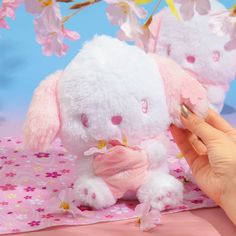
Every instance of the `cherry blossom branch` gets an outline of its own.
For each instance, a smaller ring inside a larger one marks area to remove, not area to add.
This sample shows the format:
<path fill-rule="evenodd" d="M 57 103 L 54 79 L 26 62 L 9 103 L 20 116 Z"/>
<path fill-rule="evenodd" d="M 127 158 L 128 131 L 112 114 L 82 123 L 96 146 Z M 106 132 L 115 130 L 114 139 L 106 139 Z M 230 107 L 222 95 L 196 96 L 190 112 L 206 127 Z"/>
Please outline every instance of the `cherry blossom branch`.
<path fill-rule="evenodd" d="M 78 2 L 75 0 L 2 0 L 2 4 L 0 7 L 0 28 L 9 28 L 6 18 L 15 19 L 15 12 L 20 4 L 24 4 L 27 12 L 33 14 L 35 17 L 34 23 L 35 27 L 37 42 L 41 44 L 43 51 L 45 55 L 55 55 L 60 56 L 65 55 L 68 48 L 68 46 L 64 44 L 64 38 L 75 40 L 79 39 L 79 35 L 78 33 L 65 28 L 64 23 L 80 12 L 82 10 L 87 7 L 103 1 L 107 3 L 106 14 L 110 23 L 119 27 L 119 29 L 117 36 L 122 40 L 137 42 L 142 42 L 145 46 L 145 42 L 149 39 L 150 35 L 149 27 L 152 21 L 154 15 L 160 6 L 163 0 L 157 0 L 157 3 L 147 19 L 148 12 L 142 7 L 140 5 L 148 4 L 154 0 L 86 0 L 83 2 Z M 211 27 L 212 31 L 222 35 L 230 35 L 230 41 L 225 46 L 225 50 L 236 50 L 236 7 L 235 5 L 230 9 L 226 9 L 222 12 L 212 15 Z M 164 0 L 173 14 L 180 19 L 179 14 L 183 15 L 181 19 L 188 20 L 192 19 L 196 11 L 201 15 L 208 14 L 211 9 L 211 4 L 210 0 Z M 72 3 L 70 9 L 74 12 L 67 16 L 61 16 L 60 7 L 61 3 Z M 140 20 L 146 20 L 143 25 Z M 174 5 L 178 3 L 178 8 Z"/>
<path fill-rule="evenodd" d="M 158 9 L 162 1 L 163 0 L 159 0 L 153 10 L 151 14 L 147 20 L 146 21 L 144 25 L 145 26 L 147 27 L 151 24 L 153 16 Z"/>
<path fill-rule="evenodd" d="M 56 2 L 60 2 L 67 3 L 73 2 L 75 0 L 56 0 Z"/>
<path fill-rule="evenodd" d="M 90 1 L 86 1 L 81 3 L 77 3 L 70 7 L 70 9 L 73 9 L 71 10 L 76 9 L 80 9 L 94 4 L 103 1 L 101 0 L 88 0 Z"/>
<path fill-rule="evenodd" d="M 88 6 L 90 6 L 94 4 L 103 1 L 101 0 L 91 0 L 93 1 L 89 0 L 91 1 L 86 1 L 81 3 L 77 3 L 70 7 L 70 9 L 75 10 L 77 10 L 71 14 L 67 16 L 63 17 L 63 23 L 67 22 L 70 19 L 77 14 L 83 9 Z M 66 0 L 58 0 L 61 1 L 68 1 Z M 69 1 L 71 0 L 67 0 Z"/>

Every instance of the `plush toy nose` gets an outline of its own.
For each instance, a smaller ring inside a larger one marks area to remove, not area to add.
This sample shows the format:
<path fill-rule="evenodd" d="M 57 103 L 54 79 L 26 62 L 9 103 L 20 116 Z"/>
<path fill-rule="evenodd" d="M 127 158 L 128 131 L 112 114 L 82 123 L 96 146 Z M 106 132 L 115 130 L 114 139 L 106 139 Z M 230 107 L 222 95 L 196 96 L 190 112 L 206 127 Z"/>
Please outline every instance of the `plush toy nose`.
<path fill-rule="evenodd" d="M 122 120 L 122 117 L 118 115 L 116 116 L 114 116 L 111 118 L 112 124 L 117 125 L 121 124 Z"/>
<path fill-rule="evenodd" d="M 186 59 L 189 63 L 194 64 L 196 59 L 194 56 L 190 55 L 186 57 Z"/>

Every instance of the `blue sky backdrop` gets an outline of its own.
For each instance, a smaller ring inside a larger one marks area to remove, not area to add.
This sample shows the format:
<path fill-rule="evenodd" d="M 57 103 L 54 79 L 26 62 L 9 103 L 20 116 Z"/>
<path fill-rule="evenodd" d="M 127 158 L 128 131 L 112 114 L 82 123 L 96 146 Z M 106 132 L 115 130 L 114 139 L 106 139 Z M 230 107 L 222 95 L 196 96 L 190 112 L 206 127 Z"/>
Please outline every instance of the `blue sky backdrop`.
<path fill-rule="evenodd" d="M 12 130 L 18 129 L 19 130 L 28 106 L 32 96 L 33 91 L 38 84 L 44 77 L 58 69 L 64 68 L 77 53 L 85 41 L 91 39 L 96 34 L 106 34 L 115 36 L 117 28 L 110 25 L 104 13 L 106 4 L 99 3 L 82 11 L 76 16 L 69 20 L 65 27 L 79 31 L 81 35 L 81 40 L 73 42 L 67 41 L 70 48 L 66 56 L 60 58 L 56 57 L 46 57 L 42 55 L 41 48 L 35 41 L 35 35 L 33 25 L 33 18 L 31 14 L 26 14 L 23 7 L 20 7 L 17 12 L 15 21 L 9 20 L 10 30 L 0 29 L 0 136 L 7 134 L 11 135 Z M 227 98 L 227 103 L 231 105 L 236 103 L 236 83 L 233 83 L 231 90 Z M 228 7 L 232 6 L 236 0 L 225 0 L 221 2 Z M 68 5 L 64 3 L 63 8 L 63 14 L 68 13 Z M 6 127 L 7 121 L 13 129 L 9 131 Z M 155 3 L 151 3 L 147 9 L 152 10 Z"/>

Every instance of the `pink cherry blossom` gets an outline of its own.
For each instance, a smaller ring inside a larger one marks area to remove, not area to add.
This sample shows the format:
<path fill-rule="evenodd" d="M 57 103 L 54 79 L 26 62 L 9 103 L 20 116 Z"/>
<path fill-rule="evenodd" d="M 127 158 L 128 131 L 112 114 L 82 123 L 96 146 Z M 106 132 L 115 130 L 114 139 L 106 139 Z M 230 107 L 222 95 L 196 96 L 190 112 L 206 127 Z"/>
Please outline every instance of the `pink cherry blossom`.
<path fill-rule="evenodd" d="M 189 20 L 194 16 L 195 10 L 201 15 L 203 15 L 208 14 L 211 8 L 211 5 L 209 0 L 173 0 L 177 3 L 179 3 L 181 4 L 180 9 L 180 13 L 181 13 L 184 20 Z"/>
<path fill-rule="evenodd" d="M 46 0 L 40 1 L 40 5 L 37 0 L 26 0 L 25 3 L 27 11 L 34 14 L 38 15 L 34 22 L 36 34 L 37 43 L 41 44 L 43 52 L 47 57 L 54 54 L 57 56 L 61 56 L 65 55 L 69 47 L 64 43 L 64 39 L 67 38 L 71 40 L 76 40 L 80 38 L 79 34 L 73 31 L 64 28 L 64 26 L 59 6 L 54 0 Z"/>
<path fill-rule="evenodd" d="M 144 231 L 148 231 L 152 229 L 157 226 L 160 222 L 160 219 L 161 215 L 159 210 L 155 209 L 152 209 L 150 204 L 148 200 L 147 202 L 142 203 L 136 206 L 135 211 L 135 212 L 140 218 L 140 229 Z"/>
<path fill-rule="evenodd" d="M 2 5 L 0 7 L 0 27 L 3 28 L 9 29 L 9 27 L 5 19 L 7 17 L 12 18 L 10 19 L 15 19 L 15 11 L 19 6 L 21 2 L 21 0 L 3 0 L 2 3 Z"/>
<path fill-rule="evenodd" d="M 51 0 L 41 0 L 43 1 L 35 0 L 24 0 L 25 6 L 26 11 L 33 14 L 39 14 L 43 11 L 44 7 L 48 5 L 53 3 L 53 1 Z"/>
<path fill-rule="evenodd" d="M 50 213 L 54 213 L 67 212 L 71 214 L 75 217 L 77 216 L 75 215 L 82 215 L 86 214 L 84 213 L 78 208 L 77 207 L 74 200 L 75 198 L 73 193 L 73 189 L 69 188 L 70 189 L 65 189 L 60 192 L 59 195 L 50 199 L 49 207 Z"/>
<path fill-rule="evenodd" d="M 107 8 L 106 13 L 109 20 L 113 25 L 117 25 L 120 27 L 120 31 L 118 34 L 119 38 L 123 39 L 134 40 L 138 35 L 143 34 L 143 29 L 138 20 L 138 19 L 142 19 L 146 18 L 147 14 L 146 10 L 136 5 L 134 1 L 128 0 L 105 0 L 109 5 Z"/>
<path fill-rule="evenodd" d="M 230 36 L 230 40 L 225 44 L 225 48 L 227 51 L 236 49 L 236 7 L 235 7 L 231 10 L 227 10 L 221 11 L 213 15 L 209 23 L 209 25 L 212 31 L 218 35 L 221 36 L 228 35 Z"/>

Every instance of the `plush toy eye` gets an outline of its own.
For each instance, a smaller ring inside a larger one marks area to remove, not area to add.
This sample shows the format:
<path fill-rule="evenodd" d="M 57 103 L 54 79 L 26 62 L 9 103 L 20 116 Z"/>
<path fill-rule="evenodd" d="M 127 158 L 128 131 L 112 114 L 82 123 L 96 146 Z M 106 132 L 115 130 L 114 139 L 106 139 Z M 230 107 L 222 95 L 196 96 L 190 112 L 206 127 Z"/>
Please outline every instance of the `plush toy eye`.
<path fill-rule="evenodd" d="M 117 125 L 121 124 L 122 120 L 122 117 L 118 115 L 116 116 L 114 116 L 111 118 L 112 124 Z"/>
<path fill-rule="evenodd" d="M 195 56 L 191 55 L 187 55 L 189 56 L 186 56 L 186 59 L 188 63 L 194 64 L 196 60 Z"/>
<path fill-rule="evenodd" d="M 148 103 L 147 99 L 143 99 L 141 100 L 142 112 L 146 114 L 148 111 Z"/>
<path fill-rule="evenodd" d="M 213 51 L 212 56 L 212 58 L 214 62 L 218 62 L 220 60 L 220 56 L 221 56 L 219 51 Z"/>
<path fill-rule="evenodd" d="M 87 128 L 89 127 L 89 123 L 88 116 L 84 113 L 82 113 L 81 116 L 81 121 L 84 127 Z"/>
<path fill-rule="evenodd" d="M 168 44 L 167 47 L 167 55 L 170 56 L 171 52 L 171 44 Z"/>

